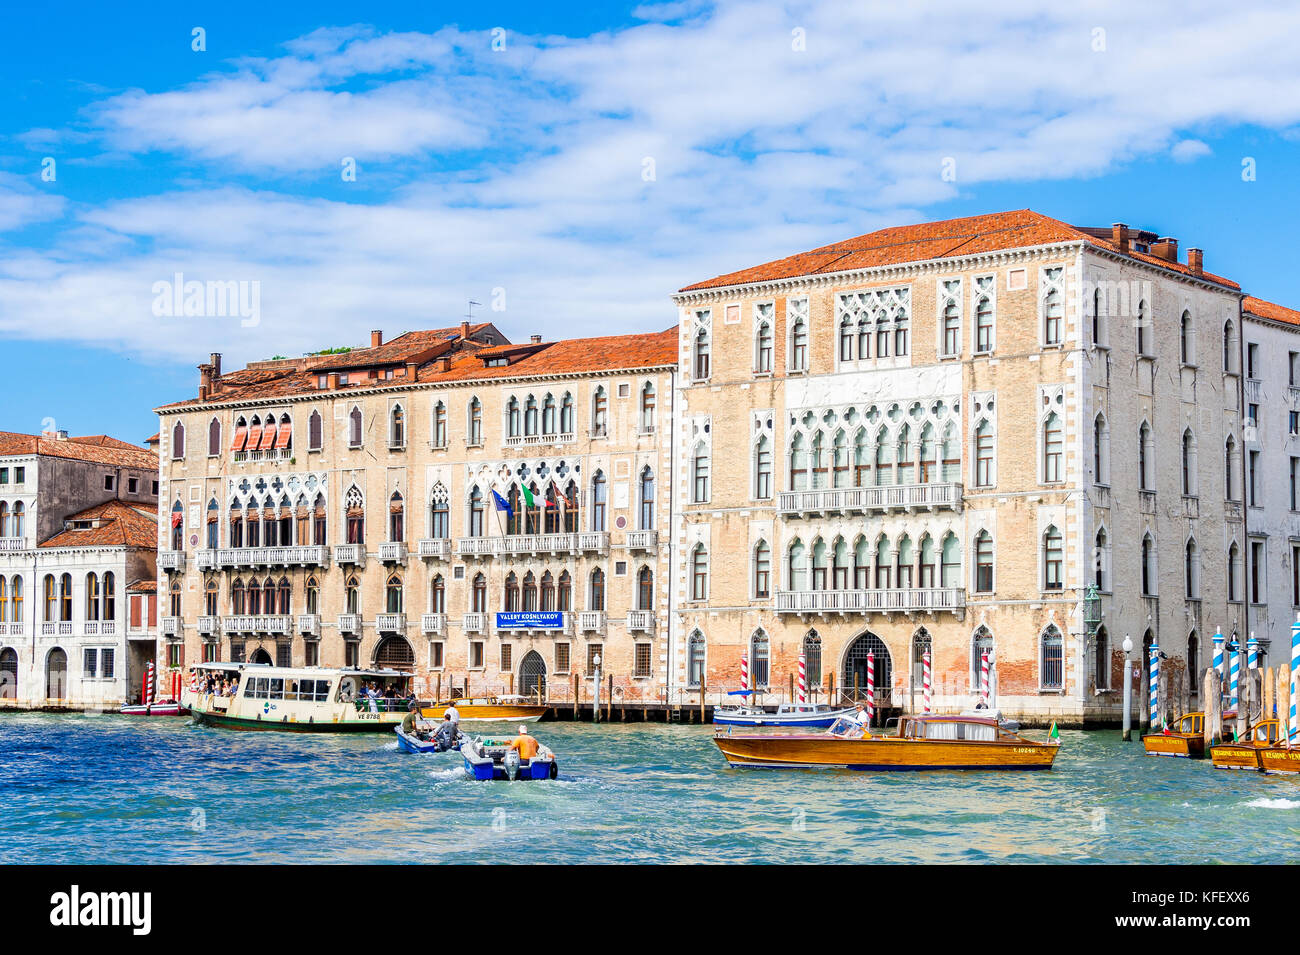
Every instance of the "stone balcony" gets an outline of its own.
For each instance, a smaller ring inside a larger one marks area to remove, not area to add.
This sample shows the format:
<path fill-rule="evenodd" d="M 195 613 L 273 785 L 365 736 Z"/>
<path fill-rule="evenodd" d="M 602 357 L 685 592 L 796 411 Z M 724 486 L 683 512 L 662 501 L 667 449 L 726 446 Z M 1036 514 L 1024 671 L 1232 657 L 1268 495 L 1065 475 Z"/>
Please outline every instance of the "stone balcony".
<path fill-rule="evenodd" d="M 778 613 L 833 615 L 881 613 L 925 613 L 948 612 L 963 616 L 965 608 L 965 590 L 961 588 L 924 588 L 902 589 L 879 588 L 862 590 L 776 591 L 775 608 Z"/>
<path fill-rule="evenodd" d="M 112 620 L 98 621 L 93 620 L 85 622 L 83 631 L 86 636 L 111 636 L 117 634 L 117 626 L 116 621 Z"/>
<path fill-rule="evenodd" d="M 286 636 L 292 632 L 293 618 L 286 614 L 241 614 L 224 616 L 221 622 L 223 631 L 227 633 L 247 633 Z"/>
<path fill-rule="evenodd" d="M 829 488 L 778 492 L 778 511 L 785 517 L 803 517 L 840 514 L 924 511 L 939 509 L 960 509 L 962 500 L 962 484 L 956 482 Z"/>
<path fill-rule="evenodd" d="M 571 443 L 574 439 L 574 433 L 563 433 L 514 435 L 506 435 L 503 440 L 503 446 L 512 448 L 564 444 Z"/>
<path fill-rule="evenodd" d="M 603 634 L 606 630 L 606 613 L 602 611 L 585 611 L 576 613 L 577 631 L 581 633 L 592 633 Z"/>
<path fill-rule="evenodd" d="M 381 613 L 376 616 L 375 626 L 376 632 L 405 634 L 406 628 L 406 613 Z"/>
<path fill-rule="evenodd" d="M 319 637 L 321 633 L 321 618 L 319 614 L 299 614 L 296 618 L 296 631 L 305 636 Z"/>
<path fill-rule="evenodd" d="M 366 553 L 364 544 L 350 543 L 335 545 L 334 550 L 334 558 L 337 564 L 347 564 L 361 566 L 365 565 Z"/>
<path fill-rule="evenodd" d="M 26 549 L 26 537 L 0 537 L 0 553 L 9 552 L 18 552 Z"/>
<path fill-rule="evenodd" d="M 444 613 L 426 613 L 421 615 L 421 632 L 426 635 L 446 635 L 448 630 L 447 615 Z"/>
<path fill-rule="evenodd" d="M 488 614 L 483 612 L 471 612 L 465 614 L 462 619 L 462 629 L 467 633 L 486 634 L 488 631 Z"/>
<path fill-rule="evenodd" d="M 629 632 L 643 632 L 650 633 L 654 631 L 655 623 L 655 612 L 651 610 L 631 610 L 627 612 L 626 627 Z"/>
<path fill-rule="evenodd" d="M 329 561 L 329 548 L 323 545 L 290 545 L 258 547 L 207 549 L 196 551 L 196 565 L 199 570 L 302 566 L 307 567 L 324 567 Z M 163 554 L 159 553 L 160 563 Z"/>
<path fill-rule="evenodd" d="M 157 554 L 157 563 L 160 570 L 169 571 L 183 571 L 185 566 L 185 552 L 173 550 L 160 550 Z"/>
<path fill-rule="evenodd" d="M 202 615 L 197 618 L 197 630 L 199 634 L 206 636 L 217 636 L 221 631 L 221 621 L 219 616 L 213 615 Z"/>
<path fill-rule="evenodd" d="M 447 559 L 453 555 L 453 542 L 448 538 L 430 538 L 418 540 L 417 553 L 420 558 Z"/>
<path fill-rule="evenodd" d="M 627 532 L 626 542 L 629 550 L 647 552 L 655 550 L 658 544 L 658 532 L 654 530 L 640 530 Z"/>
<path fill-rule="evenodd" d="M 340 633 L 353 635 L 359 637 L 362 633 L 362 619 L 359 614 L 351 613 L 339 614 L 337 625 Z"/>
<path fill-rule="evenodd" d="M 177 637 L 181 635 L 182 631 L 182 622 L 180 617 L 172 616 L 166 616 L 161 618 L 160 625 L 160 631 L 164 636 Z"/>
<path fill-rule="evenodd" d="M 379 558 L 382 562 L 391 563 L 406 564 L 407 548 L 405 541 L 386 541 L 379 544 L 378 553 Z"/>
<path fill-rule="evenodd" d="M 456 543 L 456 555 L 463 557 L 494 557 L 511 556 L 566 555 L 574 556 L 587 553 L 606 554 L 609 548 L 609 534 L 602 532 L 580 532 L 576 533 L 509 535 L 505 536 L 457 538 Z"/>

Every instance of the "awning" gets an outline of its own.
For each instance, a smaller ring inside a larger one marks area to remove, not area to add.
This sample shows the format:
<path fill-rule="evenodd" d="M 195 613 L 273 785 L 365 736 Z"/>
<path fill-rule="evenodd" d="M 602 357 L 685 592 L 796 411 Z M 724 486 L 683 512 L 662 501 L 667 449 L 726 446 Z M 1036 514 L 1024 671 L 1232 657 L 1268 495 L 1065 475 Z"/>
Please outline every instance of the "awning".
<path fill-rule="evenodd" d="M 171 516 L 171 525 L 173 528 L 181 525 L 182 521 L 182 514 L 176 513 Z"/>
<path fill-rule="evenodd" d="M 263 428 L 260 444 L 258 449 L 263 451 L 270 450 L 275 446 L 275 442 L 277 431 L 273 422 L 267 422 Z"/>
<path fill-rule="evenodd" d="M 247 426 L 241 426 L 236 428 L 233 441 L 230 450 L 236 452 L 243 450 L 248 436 L 248 430 Z"/>
<path fill-rule="evenodd" d="M 250 427 L 248 434 L 247 449 L 248 451 L 256 450 L 261 436 L 262 428 L 260 424 L 255 424 Z"/>
<path fill-rule="evenodd" d="M 292 430 L 292 422 L 284 422 L 280 424 L 275 441 L 274 448 L 278 450 L 288 448 L 290 441 Z"/>

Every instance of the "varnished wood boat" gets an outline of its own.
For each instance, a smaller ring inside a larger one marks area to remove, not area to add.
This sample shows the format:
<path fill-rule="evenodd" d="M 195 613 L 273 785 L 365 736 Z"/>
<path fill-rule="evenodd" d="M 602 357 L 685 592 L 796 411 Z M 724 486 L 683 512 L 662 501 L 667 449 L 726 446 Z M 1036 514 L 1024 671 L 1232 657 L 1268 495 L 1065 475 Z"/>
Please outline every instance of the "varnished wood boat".
<path fill-rule="evenodd" d="M 731 766 L 767 768 L 832 768 L 858 770 L 1031 770 L 1051 768 L 1060 746 L 1058 739 L 1040 743 L 1000 727 L 997 718 L 962 716 L 919 716 L 904 719 L 898 736 L 874 736 L 850 719 L 840 720 L 823 734 L 715 734 L 714 741 Z"/>
<path fill-rule="evenodd" d="M 500 721 L 523 722 L 535 722 L 545 716 L 550 707 L 526 703 L 524 698 L 515 696 L 460 699 L 454 701 L 423 706 L 421 712 L 425 718 L 436 722 L 442 720 L 448 705 L 454 705 L 459 714 L 461 722 L 493 722 Z"/>
<path fill-rule="evenodd" d="M 1217 769 L 1232 769 L 1261 770 L 1260 754 L 1265 748 L 1276 747 L 1279 740 L 1279 722 L 1276 718 L 1258 721 L 1253 729 L 1250 738 L 1236 742 L 1219 742 L 1210 747 L 1211 764 Z"/>
<path fill-rule="evenodd" d="M 1167 756 L 1189 758 L 1205 758 L 1204 731 L 1204 712 L 1195 712 L 1183 716 L 1173 728 L 1168 728 L 1162 733 L 1150 733 L 1141 737 L 1147 756 Z"/>

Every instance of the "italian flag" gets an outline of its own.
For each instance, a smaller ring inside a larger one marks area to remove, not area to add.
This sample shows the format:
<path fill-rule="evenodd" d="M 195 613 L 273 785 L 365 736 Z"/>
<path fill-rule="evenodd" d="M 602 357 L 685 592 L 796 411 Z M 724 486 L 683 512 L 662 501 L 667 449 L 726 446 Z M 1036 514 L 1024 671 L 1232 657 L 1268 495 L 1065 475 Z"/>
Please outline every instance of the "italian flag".
<path fill-rule="evenodd" d="M 522 487 L 522 492 L 526 506 L 531 508 L 535 506 L 535 500 L 530 488 L 526 485 Z"/>

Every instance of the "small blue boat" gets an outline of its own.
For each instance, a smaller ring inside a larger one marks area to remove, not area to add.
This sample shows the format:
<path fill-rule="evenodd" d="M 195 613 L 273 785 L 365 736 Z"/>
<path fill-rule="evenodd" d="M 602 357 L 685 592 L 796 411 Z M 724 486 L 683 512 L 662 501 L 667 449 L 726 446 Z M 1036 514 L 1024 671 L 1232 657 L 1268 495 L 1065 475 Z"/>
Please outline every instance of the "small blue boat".
<path fill-rule="evenodd" d="M 494 780 L 525 781 L 552 780 L 558 777 L 558 768 L 553 751 L 540 743 L 538 753 L 530 760 L 521 760 L 517 751 L 509 748 L 512 738 L 486 737 L 480 740 L 469 740 L 459 748 L 464 759 L 465 771 L 470 778 L 482 781 Z"/>
<path fill-rule="evenodd" d="M 430 734 L 426 733 L 406 734 L 400 725 L 394 728 L 398 741 L 398 751 L 416 754 L 440 753 L 459 748 L 465 741 L 464 735 L 458 733 L 454 740 L 448 741 L 445 733 L 438 733 Z"/>
<path fill-rule="evenodd" d="M 749 726 L 830 727 L 839 718 L 852 716 L 855 708 L 833 708 L 827 704 L 785 703 L 779 705 L 774 713 L 758 706 L 744 706 L 714 709 L 713 722 L 718 725 Z"/>

